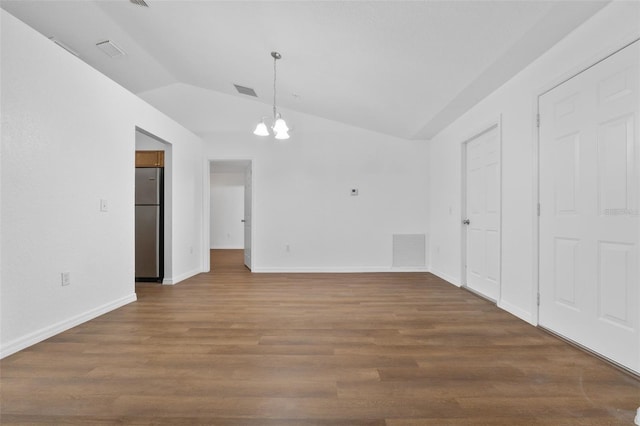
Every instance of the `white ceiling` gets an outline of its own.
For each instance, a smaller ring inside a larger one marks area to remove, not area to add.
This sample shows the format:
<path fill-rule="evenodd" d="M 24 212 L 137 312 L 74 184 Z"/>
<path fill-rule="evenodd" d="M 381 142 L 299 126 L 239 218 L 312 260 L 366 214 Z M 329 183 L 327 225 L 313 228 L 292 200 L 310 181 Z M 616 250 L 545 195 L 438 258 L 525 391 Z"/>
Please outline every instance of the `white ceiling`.
<path fill-rule="evenodd" d="M 228 1 L 147 0 L 149 8 L 137 6 L 126 0 L 94 1 L 28 1 L 2 0 L 2 7 L 48 37 L 54 37 L 78 52 L 83 60 L 196 132 L 204 133 L 217 131 L 205 113 L 197 121 L 187 112 L 202 108 L 195 99 L 224 93 L 235 106 L 242 99 L 253 104 L 248 109 L 272 102 L 273 61 L 269 52 L 277 50 L 284 56 L 278 63 L 278 105 L 287 110 L 309 114 L 404 138 L 429 138 L 494 90 L 604 6 L 609 1 L 546 1 L 532 0 L 486 1 Z M 113 41 L 128 54 L 113 60 L 97 49 L 95 44 L 106 39 Z M 256 89 L 258 100 L 235 92 L 234 83 Z M 175 92 L 180 92 L 180 108 L 176 108 Z M 266 116 L 271 109 L 263 106 Z"/>

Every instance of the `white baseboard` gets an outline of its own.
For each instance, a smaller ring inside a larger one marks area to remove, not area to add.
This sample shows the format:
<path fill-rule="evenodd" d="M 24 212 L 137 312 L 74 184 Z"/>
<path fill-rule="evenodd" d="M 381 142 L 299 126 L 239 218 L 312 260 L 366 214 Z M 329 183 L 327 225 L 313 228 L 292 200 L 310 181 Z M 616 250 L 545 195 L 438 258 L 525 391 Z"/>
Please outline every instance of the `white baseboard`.
<path fill-rule="evenodd" d="M 425 267 L 391 267 L 389 271 L 387 272 L 423 272 L 427 273 L 431 271 L 428 267 L 424 266 Z"/>
<path fill-rule="evenodd" d="M 442 272 L 435 269 L 430 269 L 431 273 L 457 287 L 461 287 L 462 284 L 461 284 L 459 280 L 447 274 Z"/>
<path fill-rule="evenodd" d="M 203 271 L 200 269 L 194 269 L 194 270 L 181 274 L 176 277 L 164 278 L 162 284 L 165 285 L 173 285 L 178 284 L 178 283 L 201 273 Z"/>
<path fill-rule="evenodd" d="M 514 305 L 504 300 L 499 300 L 497 304 L 498 307 L 527 322 L 535 326 L 537 325 L 535 322 L 531 313 L 526 311 L 521 308 Z"/>
<path fill-rule="evenodd" d="M 88 311 L 39 330 L 22 337 L 9 342 L 0 349 L 0 359 L 4 358 L 26 348 L 67 330 L 98 317 L 104 314 L 137 300 L 137 295 L 134 293 L 129 295 L 97 307 Z"/>
<path fill-rule="evenodd" d="M 428 268 L 424 267 L 255 267 L 251 269 L 253 273 L 369 273 L 398 272 L 429 272 Z"/>

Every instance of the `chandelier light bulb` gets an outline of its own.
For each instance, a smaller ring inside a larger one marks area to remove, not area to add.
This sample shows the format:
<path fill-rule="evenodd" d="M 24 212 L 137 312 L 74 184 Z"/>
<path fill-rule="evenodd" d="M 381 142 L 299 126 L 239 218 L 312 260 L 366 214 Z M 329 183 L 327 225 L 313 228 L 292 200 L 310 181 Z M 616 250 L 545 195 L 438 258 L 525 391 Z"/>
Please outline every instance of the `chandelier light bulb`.
<path fill-rule="evenodd" d="M 285 140 L 290 138 L 290 136 L 288 133 L 288 129 L 286 130 L 275 131 L 275 139 L 281 140 Z"/>
<path fill-rule="evenodd" d="M 286 133 L 290 130 L 289 129 L 285 121 L 285 120 L 280 117 L 278 117 L 275 122 L 273 128 L 273 129 L 275 133 L 279 133 L 283 132 Z"/>
<path fill-rule="evenodd" d="M 267 127 L 263 120 L 259 123 L 258 123 L 253 133 L 258 136 L 268 136 L 269 132 Z"/>

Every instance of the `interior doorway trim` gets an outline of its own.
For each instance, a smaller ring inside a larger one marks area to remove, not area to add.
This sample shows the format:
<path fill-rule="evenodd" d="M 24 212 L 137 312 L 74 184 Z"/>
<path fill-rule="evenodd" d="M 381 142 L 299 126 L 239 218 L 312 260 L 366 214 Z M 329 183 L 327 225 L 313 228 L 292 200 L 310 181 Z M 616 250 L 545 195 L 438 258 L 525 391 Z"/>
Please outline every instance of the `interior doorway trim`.
<path fill-rule="evenodd" d="M 502 208 L 503 201 L 502 186 L 502 164 L 503 160 L 502 149 L 502 113 L 495 118 L 479 126 L 465 138 L 460 142 L 461 160 L 461 210 L 460 225 L 461 229 L 460 238 L 461 257 L 460 270 L 460 283 L 463 288 L 491 301 L 500 306 L 502 283 Z M 499 205 L 499 219 L 498 223 L 499 235 L 499 286 L 497 299 L 495 301 L 488 297 L 468 287 L 467 282 L 467 261 L 468 257 L 467 248 L 467 241 L 468 235 L 467 226 L 463 223 L 467 218 L 467 161 L 467 149 L 468 143 L 494 130 L 497 132 L 499 156 L 499 184 L 498 193 L 500 198 Z"/>
<path fill-rule="evenodd" d="M 167 141 L 140 127 L 135 126 L 135 131 L 144 135 L 164 145 L 165 156 L 164 161 L 164 207 L 163 246 L 164 256 L 163 254 L 164 274 L 162 284 L 166 285 L 170 285 L 174 284 L 173 267 L 173 235 L 172 220 L 173 206 L 172 208 L 173 171 L 172 150 L 173 146 L 171 142 Z"/>
<path fill-rule="evenodd" d="M 204 235 L 203 242 L 203 270 L 208 273 L 211 269 L 210 255 L 211 245 L 211 230 L 210 225 L 211 211 L 210 207 L 211 203 L 211 184 L 210 177 L 212 173 L 214 163 L 227 163 L 231 164 L 238 163 L 246 163 L 245 168 L 238 168 L 237 172 L 244 172 L 247 166 L 251 168 L 251 211 L 251 232 L 252 258 L 251 262 L 252 266 L 256 264 L 255 249 L 255 229 L 256 205 L 255 200 L 256 196 L 255 161 L 253 158 L 243 157 L 212 157 L 205 160 L 203 194 L 205 202 L 203 204 L 203 231 Z"/>

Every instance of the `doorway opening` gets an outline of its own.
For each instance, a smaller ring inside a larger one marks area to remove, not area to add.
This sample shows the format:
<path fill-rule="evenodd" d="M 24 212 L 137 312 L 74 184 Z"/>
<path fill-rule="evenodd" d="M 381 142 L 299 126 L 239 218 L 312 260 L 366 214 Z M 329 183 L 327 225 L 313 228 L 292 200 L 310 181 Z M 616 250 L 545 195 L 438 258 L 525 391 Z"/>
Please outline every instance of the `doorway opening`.
<path fill-rule="evenodd" d="M 135 282 L 155 282 L 163 284 L 172 284 L 171 252 L 171 145 L 140 128 L 136 128 L 135 138 L 136 144 L 135 179 Z"/>
<path fill-rule="evenodd" d="M 210 228 L 210 244 L 211 256 L 210 261 L 211 269 L 218 271 L 222 268 L 229 268 L 240 267 L 250 270 L 252 269 L 252 202 L 253 195 L 252 160 L 213 160 L 209 162 L 210 179 L 209 192 L 210 206 L 209 212 Z"/>

